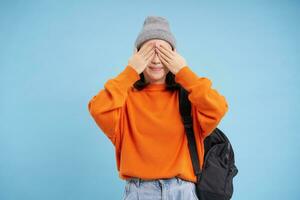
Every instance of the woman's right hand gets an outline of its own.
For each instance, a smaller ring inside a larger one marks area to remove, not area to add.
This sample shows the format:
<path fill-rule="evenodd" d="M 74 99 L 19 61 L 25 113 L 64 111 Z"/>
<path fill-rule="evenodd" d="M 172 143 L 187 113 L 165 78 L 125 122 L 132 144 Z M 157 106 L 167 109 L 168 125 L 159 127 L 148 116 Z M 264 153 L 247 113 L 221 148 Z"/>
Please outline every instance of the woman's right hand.
<path fill-rule="evenodd" d="M 152 59 L 155 54 L 155 43 L 151 42 L 147 43 L 148 44 L 143 45 L 139 51 L 135 48 L 134 53 L 130 59 L 129 58 L 128 65 L 129 65 L 136 70 L 138 74 L 142 73 L 148 65 L 149 63 Z"/>

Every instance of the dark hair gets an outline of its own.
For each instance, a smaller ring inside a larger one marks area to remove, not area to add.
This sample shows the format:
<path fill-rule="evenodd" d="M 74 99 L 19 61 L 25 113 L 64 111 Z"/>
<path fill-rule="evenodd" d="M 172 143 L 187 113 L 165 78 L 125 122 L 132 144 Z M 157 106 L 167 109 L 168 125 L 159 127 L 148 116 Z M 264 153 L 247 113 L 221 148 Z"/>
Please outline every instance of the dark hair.
<path fill-rule="evenodd" d="M 166 89 L 170 91 L 174 91 L 180 89 L 181 85 L 180 84 L 175 82 L 175 75 L 169 71 L 166 76 L 165 82 L 166 86 Z M 140 78 L 139 80 L 135 82 L 133 86 L 138 90 L 141 90 L 146 87 L 146 86 L 151 83 L 146 83 L 145 78 L 143 73 L 139 74 Z"/>

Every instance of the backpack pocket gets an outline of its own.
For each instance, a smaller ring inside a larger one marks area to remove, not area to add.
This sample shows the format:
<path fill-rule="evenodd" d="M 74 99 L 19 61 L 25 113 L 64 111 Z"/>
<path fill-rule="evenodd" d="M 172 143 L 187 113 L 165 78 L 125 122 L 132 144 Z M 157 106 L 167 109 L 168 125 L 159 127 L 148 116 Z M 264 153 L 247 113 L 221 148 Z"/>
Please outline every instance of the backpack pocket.
<path fill-rule="evenodd" d="M 197 193 L 198 197 L 202 200 L 227 200 L 231 198 L 231 194 L 225 193 L 226 182 L 228 186 L 230 186 L 229 175 L 233 175 L 228 173 L 228 165 L 227 167 L 228 161 L 223 159 L 228 155 L 227 144 L 222 142 L 221 144 L 217 144 L 210 148 L 210 149 L 205 156 L 202 172 L 200 179 L 197 183 Z"/>
<path fill-rule="evenodd" d="M 225 187 L 225 192 L 228 196 L 232 196 L 233 192 L 233 178 L 238 172 L 238 170 L 235 165 L 234 165 L 230 167 L 228 173 L 226 180 Z"/>

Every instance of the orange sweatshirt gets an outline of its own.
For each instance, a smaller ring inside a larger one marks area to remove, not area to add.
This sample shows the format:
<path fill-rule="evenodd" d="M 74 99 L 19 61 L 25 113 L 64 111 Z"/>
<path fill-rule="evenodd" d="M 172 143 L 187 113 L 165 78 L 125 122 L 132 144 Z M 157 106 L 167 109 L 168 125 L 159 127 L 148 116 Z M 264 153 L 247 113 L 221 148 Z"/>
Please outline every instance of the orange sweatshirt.
<path fill-rule="evenodd" d="M 189 181 L 196 182 L 188 147 L 188 142 L 179 111 L 178 91 L 170 92 L 165 89 L 165 84 L 152 84 L 140 91 L 133 89 L 133 84 L 140 79 L 139 74 L 128 64 L 125 69 L 116 77 L 107 81 L 104 85 L 104 89 L 100 90 L 99 93 L 90 100 L 88 107 L 90 113 L 97 124 L 110 140 L 114 146 L 116 162 L 120 178 L 125 180 L 131 177 L 136 177 L 144 179 L 148 179 L 171 178 L 176 176 Z M 204 157 L 204 145 L 203 141 L 218 124 L 227 111 L 228 107 L 225 97 L 221 95 L 215 90 L 211 88 L 212 84 L 210 80 L 204 77 L 198 77 L 188 66 L 184 66 L 175 76 L 175 81 L 180 84 L 189 92 L 188 97 L 192 105 L 192 109 L 193 125 L 200 163 L 202 169 Z"/>

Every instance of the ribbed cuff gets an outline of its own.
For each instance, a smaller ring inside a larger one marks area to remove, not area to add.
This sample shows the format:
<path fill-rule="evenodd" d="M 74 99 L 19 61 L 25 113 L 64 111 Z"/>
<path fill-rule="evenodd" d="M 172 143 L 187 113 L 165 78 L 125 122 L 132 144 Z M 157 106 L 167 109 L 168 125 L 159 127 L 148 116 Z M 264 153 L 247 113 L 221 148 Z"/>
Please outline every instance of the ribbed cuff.
<path fill-rule="evenodd" d="M 185 66 L 179 70 L 175 75 L 175 81 L 181 85 L 185 88 L 187 88 L 195 84 L 199 78 L 188 66 Z"/>
<path fill-rule="evenodd" d="M 134 83 L 140 79 L 140 77 L 136 70 L 134 69 L 129 65 L 127 65 L 123 71 L 114 79 L 117 80 L 121 83 L 124 84 L 127 88 L 131 87 Z"/>

